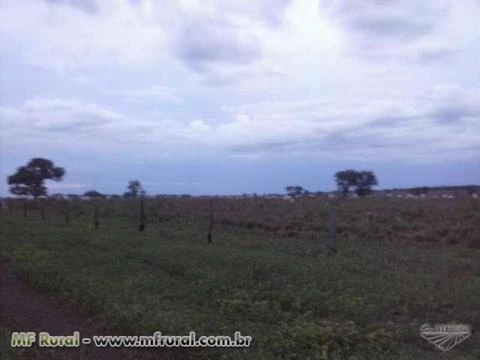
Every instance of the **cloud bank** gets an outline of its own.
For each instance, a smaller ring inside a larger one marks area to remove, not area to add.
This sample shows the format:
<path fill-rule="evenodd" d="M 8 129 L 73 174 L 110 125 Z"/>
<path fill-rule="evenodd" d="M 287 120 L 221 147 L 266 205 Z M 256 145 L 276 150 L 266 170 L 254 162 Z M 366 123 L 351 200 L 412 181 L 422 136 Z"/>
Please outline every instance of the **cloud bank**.
<path fill-rule="evenodd" d="M 214 0 L 103 0 L 2 0 L 0 4 L 0 49 L 2 53 L 2 101 L 0 105 L 1 134 L 4 151 L 29 156 L 43 147 L 60 152 L 67 147 L 73 151 L 122 152 L 123 156 L 176 159 L 180 156 L 223 157 L 227 159 L 313 159 L 317 161 L 371 160 L 380 163 L 428 163 L 466 161 L 477 163 L 480 159 L 480 132 L 479 39 L 480 5 L 475 0 L 443 1 L 410 1 L 296 0 L 237 2 Z"/>

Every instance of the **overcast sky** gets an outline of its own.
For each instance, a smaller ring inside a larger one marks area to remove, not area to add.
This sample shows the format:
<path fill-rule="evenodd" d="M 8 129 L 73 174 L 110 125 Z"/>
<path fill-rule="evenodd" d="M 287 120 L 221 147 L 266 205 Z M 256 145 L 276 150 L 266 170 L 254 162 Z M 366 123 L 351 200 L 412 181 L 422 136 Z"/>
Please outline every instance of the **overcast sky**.
<path fill-rule="evenodd" d="M 33 157 L 47 157 L 68 171 L 63 183 L 48 184 L 51 192 L 81 193 L 92 188 L 105 193 L 122 193 L 129 179 L 140 179 L 148 193 L 176 193 L 209 194 L 283 192 L 284 185 L 302 185 L 311 191 L 334 189 L 333 173 L 346 168 L 372 170 L 377 174 L 381 188 L 426 185 L 480 184 L 480 3 L 476 0 L 427 1 L 353 0 L 204 0 L 0 0 L 0 142 L 0 194 L 7 194 L 6 176 Z"/>

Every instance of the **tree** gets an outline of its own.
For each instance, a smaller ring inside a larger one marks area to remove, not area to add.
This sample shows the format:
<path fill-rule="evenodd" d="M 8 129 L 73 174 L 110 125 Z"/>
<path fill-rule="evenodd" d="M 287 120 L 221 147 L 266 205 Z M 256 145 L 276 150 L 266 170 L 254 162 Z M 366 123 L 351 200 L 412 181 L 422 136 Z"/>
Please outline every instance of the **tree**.
<path fill-rule="evenodd" d="M 358 172 L 352 169 L 350 169 L 346 170 L 340 171 L 335 174 L 335 179 L 337 186 L 338 190 L 342 193 L 344 197 L 347 195 L 350 190 L 350 188 L 355 186 L 356 185 L 359 174 Z"/>
<path fill-rule="evenodd" d="M 128 185 L 127 187 L 128 191 L 124 193 L 124 197 L 135 197 L 144 196 L 146 193 L 141 184 L 138 180 L 131 180 Z"/>
<path fill-rule="evenodd" d="M 350 188 L 354 188 L 357 195 L 362 197 L 370 193 L 371 193 L 371 187 L 378 184 L 375 174 L 371 171 L 358 171 L 351 169 L 347 169 L 349 170 L 340 171 L 335 174 L 335 178 L 338 189 L 341 191 L 344 197 L 347 195 L 350 190 Z"/>
<path fill-rule="evenodd" d="M 360 171 L 359 173 L 358 171 L 357 179 L 355 184 L 356 188 L 355 191 L 357 195 L 362 197 L 371 193 L 371 187 L 378 184 L 378 182 L 375 175 L 372 171 Z"/>
<path fill-rule="evenodd" d="M 24 166 L 19 167 L 13 175 L 8 176 L 7 180 L 10 187 L 10 192 L 15 195 L 26 196 L 31 196 L 35 197 L 47 195 L 47 189 L 45 185 L 45 180 L 61 181 L 65 174 L 64 168 L 54 166 L 54 163 L 50 160 L 42 158 L 33 158 Z"/>
<path fill-rule="evenodd" d="M 286 188 L 285 188 L 289 196 L 295 196 L 303 194 L 306 191 L 300 186 L 296 185 L 294 186 L 286 186 Z"/>
<path fill-rule="evenodd" d="M 100 192 L 93 190 L 91 190 L 84 193 L 83 196 L 90 197 L 105 198 L 105 195 L 100 193 Z"/>

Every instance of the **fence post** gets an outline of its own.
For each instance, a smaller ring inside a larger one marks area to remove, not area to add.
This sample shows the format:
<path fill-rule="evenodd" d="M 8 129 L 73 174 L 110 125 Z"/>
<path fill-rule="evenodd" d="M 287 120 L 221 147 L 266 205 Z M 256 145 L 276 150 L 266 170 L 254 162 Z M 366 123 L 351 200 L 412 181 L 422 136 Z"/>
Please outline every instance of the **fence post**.
<path fill-rule="evenodd" d="M 45 203 L 42 198 L 40 201 L 41 218 L 44 223 L 45 220 Z"/>
<path fill-rule="evenodd" d="M 212 238 L 213 220 L 213 199 L 211 199 L 209 205 L 209 223 L 207 237 L 207 243 L 212 243 Z"/>
<path fill-rule="evenodd" d="M 335 215 L 335 211 L 333 203 L 331 200 L 328 200 L 327 206 L 328 212 L 328 242 L 327 247 L 329 255 L 335 255 L 337 251 L 336 240 L 336 234 Z"/>
<path fill-rule="evenodd" d="M 69 201 L 67 198 L 65 201 L 65 219 L 66 223 L 69 223 L 70 222 L 69 207 Z"/>
<path fill-rule="evenodd" d="M 145 227 L 145 213 L 144 204 L 144 200 L 143 195 L 140 200 L 140 219 L 139 230 L 140 232 L 144 231 Z"/>
<path fill-rule="evenodd" d="M 98 206 L 96 203 L 94 206 L 94 224 L 97 229 L 99 226 L 99 221 L 98 210 Z"/>

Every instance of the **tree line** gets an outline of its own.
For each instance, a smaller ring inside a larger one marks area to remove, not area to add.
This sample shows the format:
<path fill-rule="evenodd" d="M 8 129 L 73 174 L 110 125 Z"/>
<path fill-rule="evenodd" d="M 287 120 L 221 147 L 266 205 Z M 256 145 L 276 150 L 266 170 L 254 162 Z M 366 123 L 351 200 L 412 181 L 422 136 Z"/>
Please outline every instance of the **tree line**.
<path fill-rule="evenodd" d="M 42 196 L 47 196 L 47 188 L 45 185 L 45 180 L 62 181 L 66 173 L 64 168 L 56 166 L 51 160 L 43 158 L 33 158 L 24 166 L 20 166 L 15 173 L 7 177 L 7 181 L 10 193 L 19 196 L 31 196 L 35 198 Z M 352 191 L 358 196 L 363 197 L 372 192 L 372 187 L 378 185 L 378 181 L 376 176 L 372 171 L 348 169 L 336 172 L 334 176 L 337 189 L 344 197 Z M 456 190 L 466 191 L 470 194 L 480 192 L 480 186 L 476 185 L 465 185 L 463 186 L 456 186 L 414 187 L 407 189 L 389 189 L 383 191 L 406 191 L 414 195 L 418 196 L 427 194 L 431 190 L 436 190 L 449 191 Z M 111 197 L 140 198 L 146 195 L 146 192 L 139 180 L 130 180 L 127 186 L 127 191 L 122 195 L 114 195 Z M 313 192 L 309 191 L 298 185 L 292 185 L 285 188 L 288 195 L 292 197 L 306 195 L 323 195 L 321 191 Z M 82 196 L 93 197 L 105 197 L 107 196 L 95 190 L 88 190 Z M 183 195 L 183 197 L 189 197 L 189 195 Z"/>
<path fill-rule="evenodd" d="M 341 171 L 337 172 L 334 176 L 337 188 L 338 191 L 345 197 L 352 190 L 360 197 L 366 196 L 372 192 L 372 186 L 378 185 L 378 181 L 375 174 L 371 171 L 359 171 L 351 169 Z M 285 188 L 288 195 L 293 196 L 307 195 L 312 194 L 321 195 L 323 192 L 311 192 L 298 185 L 288 186 Z"/>
<path fill-rule="evenodd" d="M 19 196 L 31 196 L 35 198 L 48 195 L 47 187 L 45 185 L 45 180 L 62 181 L 66 173 L 65 169 L 61 167 L 57 167 L 51 160 L 43 158 L 33 158 L 24 166 L 19 167 L 14 174 L 7 177 L 7 181 L 10 193 Z M 134 198 L 146 196 L 146 192 L 138 180 L 130 180 L 127 186 L 127 191 L 122 195 L 127 198 Z M 92 197 L 105 197 L 105 195 L 95 190 L 89 190 L 82 195 Z"/>
<path fill-rule="evenodd" d="M 31 196 L 35 198 L 42 196 L 47 196 L 48 191 L 45 185 L 45 180 L 60 181 L 64 178 L 66 172 L 64 168 L 56 166 L 51 160 L 43 158 L 33 158 L 24 166 L 19 167 L 16 172 L 7 178 L 8 185 L 10 186 L 9 191 L 13 194 L 19 196 Z M 335 174 L 335 180 L 338 190 L 345 196 L 353 189 L 357 195 L 362 197 L 371 193 L 371 187 L 379 184 L 375 175 L 372 171 L 358 171 L 351 169 L 340 171 Z M 122 195 L 127 198 L 134 198 L 146 196 L 146 192 L 138 180 L 130 180 L 127 186 L 127 191 Z M 300 186 L 296 185 L 286 187 L 287 193 L 293 196 L 311 194 L 321 194 L 321 192 L 312 193 Z M 104 197 L 106 196 L 95 190 L 91 190 L 84 193 L 84 196 L 93 197 Z"/>

